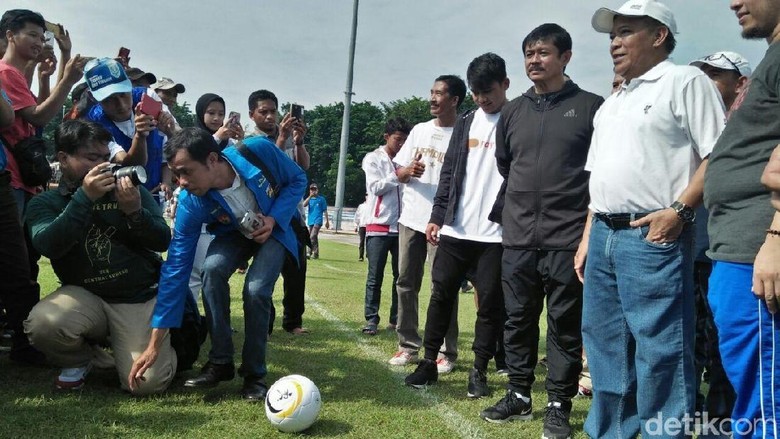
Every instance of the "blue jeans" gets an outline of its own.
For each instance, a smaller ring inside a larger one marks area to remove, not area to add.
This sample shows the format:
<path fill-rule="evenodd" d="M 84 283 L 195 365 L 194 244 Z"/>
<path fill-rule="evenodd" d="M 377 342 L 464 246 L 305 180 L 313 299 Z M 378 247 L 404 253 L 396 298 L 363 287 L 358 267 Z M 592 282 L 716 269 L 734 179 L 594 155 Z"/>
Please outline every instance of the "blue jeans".
<path fill-rule="evenodd" d="M 676 432 L 656 428 L 660 412 L 660 421 L 675 420 L 682 422 L 687 414 L 693 415 L 695 396 L 694 347 L 694 306 L 692 260 L 692 232 L 688 226 L 674 243 L 658 244 L 646 241 L 647 227 L 612 230 L 603 222 L 594 217 L 590 234 L 583 295 L 583 338 L 593 383 L 593 401 L 583 430 L 593 438 L 633 438 L 641 431 L 643 438 L 658 437 L 684 437 L 684 431 Z"/>
<path fill-rule="evenodd" d="M 388 253 L 392 256 L 391 264 L 393 276 L 391 304 L 389 324 L 397 324 L 398 299 L 396 287 L 398 276 L 398 235 L 392 236 L 368 236 L 366 240 L 366 253 L 369 263 L 365 294 L 365 317 L 367 324 L 377 326 L 380 320 L 379 311 L 381 299 L 381 292 Z"/>
<path fill-rule="evenodd" d="M 239 372 L 244 376 L 263 378 L 267 373 L 265 357 L 270 313 L 274 285 L 279 276 L 286 254 L 285 248 L 276 239 L 271 238 L 262 245 L 258 244 L 235 231 L 229 234 L 215 237 L 209 247 L 203 266 L 203 295 L 207 321 L 212 345 L 209 354 L 209 361 L 216 364 L 226 364 L 233 363 L 234 347 L 233 348 L 230 314 L 230 289 L 228 281 L 241 262 L 247 261 L 250 257 L 254 258 L 247 270 L 242 294 L 244 307 L 244 319 L 245 335 L 242 355 L 243 363 Z"/>
<path fill-rule="evenodd" d="M 758 300 L 752 293 L 753 265 L 714 261 L 712 274 L 710 278 L 709 302 L 718 331 L 720 352 L 724 369 L 736 392 L 736 399 L 732 414 L 733 423 L 732 428 L 734 438 L 777 438 L 778 424 L 780 404 L 780 378 L 775 385 L 775 375 L 780 367 L 780 357 L 776 339 L 780 339 L 780 326 L 777 315 L 770 314 L 763 300 Z"/>

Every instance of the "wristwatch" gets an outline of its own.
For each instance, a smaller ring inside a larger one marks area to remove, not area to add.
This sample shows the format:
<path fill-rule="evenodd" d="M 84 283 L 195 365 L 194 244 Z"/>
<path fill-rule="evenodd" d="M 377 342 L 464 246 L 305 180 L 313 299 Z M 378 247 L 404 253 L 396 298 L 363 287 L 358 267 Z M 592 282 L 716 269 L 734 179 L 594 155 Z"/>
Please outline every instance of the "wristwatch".
<path fill-rule="evenodd" d="M 695 219 L 695 212 L 692 207 L 678 201 L 676 201 L 671 204 L 670 208 L 674 209 L 679 219 L 685 223 L 693 223 Z"/>

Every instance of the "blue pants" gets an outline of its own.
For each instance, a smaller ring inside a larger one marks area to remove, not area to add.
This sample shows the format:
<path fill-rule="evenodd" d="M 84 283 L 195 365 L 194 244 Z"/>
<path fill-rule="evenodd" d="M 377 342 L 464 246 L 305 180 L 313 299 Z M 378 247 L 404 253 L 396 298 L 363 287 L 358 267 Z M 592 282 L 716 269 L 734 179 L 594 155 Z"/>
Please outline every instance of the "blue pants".
<path fill-rule="evenodd" d="M 240 371 L 241 375 L 262 378 L 267 372 L 265 360 L 268 329 L 273 289 L 286 257 L 286 250 L 275 238 L 269 238 L 262 246 L 246 238 L 237 231 L 229 234 L 215 237 L 209 247 L 203 266 L 203 295 L 207 321 L 212 345 L 209 354 L 209 361 L 216 364 L 232 364 L 234 352 L 230 318 L 230 294 L 229 279 L 241 263 L 253 257 L 252 263 L 247 269 L 242 295 L 243 299 L 245 335 L 242 355 L 243 363 Z"/>
<path fill-rule="evenodd" d="M 377 326 L 380 320 L 379 311 L 381 300 L 381 293 L 387 259 L 390 253 L 393 278 L 391 288 L 391 305 L 389 319 L 389 323 L 395 325 L 397 321 L 398 299 L 396 285 L 399 273 L 398 268 L 398 235 L 390 236 L 367 236 L 366 251 L 369 262 L 365 294 L 365 317 L 367 325 Z"/>
<path fill-rule="evenodd" d="M 720 351 L 724 368 L 735 390 L 737 396 L 732 415 L 733 420 L 732 429 L 734 438 L 778 438 L 777 411 L 780 407 L 780 377 L 775 381 L 775 375 L 780 359 L 777 346 L 780 341 L 777 318 L 769 313 L 764 302 L 751 293 L 753 265 L 715 261 L 710 281 L 709 301 L 718 330 Z"/>
<path fill-rule="evenodd" d="M 633 438 L 641 431 L 643 437 L 684 437 L 684 431 L 658 431 L 656 420 L 680 422 L 693 411 L 695 397 L 694 356 L 694 306 L 692 260 L 692 233 L 687 227 L 675 243 L 659 244 L 646 241 L 647 227 L 613 230 L 595 217 L 591 228 L 583 294 L 583 339 L 593 383 L 593 401 L 583 430 L 590 436 L 596 438 Z"/>

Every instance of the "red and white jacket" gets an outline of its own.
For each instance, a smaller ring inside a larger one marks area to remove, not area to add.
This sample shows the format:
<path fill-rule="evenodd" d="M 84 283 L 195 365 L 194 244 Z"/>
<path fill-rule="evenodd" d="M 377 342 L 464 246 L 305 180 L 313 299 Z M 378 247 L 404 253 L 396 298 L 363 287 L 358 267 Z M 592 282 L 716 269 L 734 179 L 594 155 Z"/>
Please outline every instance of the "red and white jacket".
<path fill-rule="evenodd" d="M 401 210 L 402 186 L 396 174 L 398 167 L 387 153 L 384 145 L 364 156 L 362 167 L 366 177 L 367 209 L 364 217 L 367 235 L 379 235 L 393 233 L 398 233 L 398 221 Z"/>

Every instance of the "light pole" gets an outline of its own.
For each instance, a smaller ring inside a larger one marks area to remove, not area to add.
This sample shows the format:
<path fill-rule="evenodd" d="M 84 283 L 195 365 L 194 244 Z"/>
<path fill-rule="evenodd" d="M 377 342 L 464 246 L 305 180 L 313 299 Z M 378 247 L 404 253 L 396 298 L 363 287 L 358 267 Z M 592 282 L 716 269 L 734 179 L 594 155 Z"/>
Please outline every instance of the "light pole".
<path fill-rule="evenodd" d="M 350 45 L 346 88 L 345 95 L 339 156 L 336 192 L 336 213 L 334 230 L 337 232 L 341 229 L 341 223 L 343 207 L 345 186 L 346 159 L 349 140 L 350 114 L 352 96 L 353 70 L 358 15 L 358 6 L 359 0 L 354 0 L 353 11 L 353 16 Z"/>

